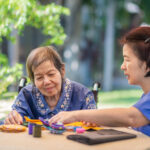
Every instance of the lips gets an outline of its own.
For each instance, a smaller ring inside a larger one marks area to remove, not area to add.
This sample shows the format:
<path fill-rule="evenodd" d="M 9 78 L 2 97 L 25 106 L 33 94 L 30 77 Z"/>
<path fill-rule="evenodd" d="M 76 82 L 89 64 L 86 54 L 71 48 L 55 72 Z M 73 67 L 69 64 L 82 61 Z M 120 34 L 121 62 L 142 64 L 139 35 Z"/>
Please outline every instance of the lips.
<path fill-rule="evenodd" d="M 45 90 L 47 91 L 51 91 L 55 88 L 53 87 L 46 87 Z"/>
<path fill-rule="evenodd" d="M 126 73 L 123 74 L 125 75 L 128 80 L 129 76 L 127 73 Z"/>

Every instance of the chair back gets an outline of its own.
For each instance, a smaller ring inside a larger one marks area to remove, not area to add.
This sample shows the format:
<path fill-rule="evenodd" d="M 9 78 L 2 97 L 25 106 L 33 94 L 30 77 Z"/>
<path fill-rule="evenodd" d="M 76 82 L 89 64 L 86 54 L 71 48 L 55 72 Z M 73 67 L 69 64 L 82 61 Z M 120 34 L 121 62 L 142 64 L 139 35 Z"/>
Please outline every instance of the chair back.
<path fill-rule="evenodd" d="M 98 100 L 98 93 L 101 87 L 101 86 L 100 82 L 97 82 L 97 81 L 93 83 L 93 87 L 92 92 L 93 92 L 96 104 L 97 106 Z"/>

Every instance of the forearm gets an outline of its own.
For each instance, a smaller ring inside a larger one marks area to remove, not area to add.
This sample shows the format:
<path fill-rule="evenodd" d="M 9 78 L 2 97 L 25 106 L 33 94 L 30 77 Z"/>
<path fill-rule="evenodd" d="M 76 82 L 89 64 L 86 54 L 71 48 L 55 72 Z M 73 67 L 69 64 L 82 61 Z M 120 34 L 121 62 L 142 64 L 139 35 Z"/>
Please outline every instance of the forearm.
<path fill-rule="evenodd" d="M 127 115 L 122 113 L 122 112 L 123 111 L 118 108 L 116 109 L 105 109 L 93 110 L 87 111 L 89 110 L 85 110 L 81 112 L 77 111 L 76 114 L 78 121 L 82 121 L 83 120 L 87 122 L 90 122 L 98 124 L 96 125 L 109 126 L 129 126 L 129 123 L 127 123 L 126 118 Z M 121 114 L 119 113 L 118 114 L 118 110 L 120 113 L 121 110 Z"/>
<path fill-rule="evenodd" d="M 77 111 L 75 114 L 75 116 L 78 121 L 82 121 L 83 120 L 87 122 L 90 122 L 98 124 L 96 125 L 109 126 L 139 126 L 141 125 L 139 121 L 138 123 L 139 118 L 138 120 L 135 114 L 134 116 L 135 113 L 131 112 L 130 108 L 114 108 L 112 109 L 107 109 L 91 110 L 89 112 L 89 110 Z"/>

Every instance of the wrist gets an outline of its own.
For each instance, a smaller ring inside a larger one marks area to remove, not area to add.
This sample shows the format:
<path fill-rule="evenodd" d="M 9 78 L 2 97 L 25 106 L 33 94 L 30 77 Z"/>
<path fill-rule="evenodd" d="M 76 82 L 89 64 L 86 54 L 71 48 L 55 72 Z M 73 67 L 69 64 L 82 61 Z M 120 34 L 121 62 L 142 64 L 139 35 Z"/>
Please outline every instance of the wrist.
<path fill-rule="evenodd" d="M 74 111 L 73 114 L 75 121 L 81 121 L 80 116 L 80 111 L 76 110 L 78 111 Z"/>

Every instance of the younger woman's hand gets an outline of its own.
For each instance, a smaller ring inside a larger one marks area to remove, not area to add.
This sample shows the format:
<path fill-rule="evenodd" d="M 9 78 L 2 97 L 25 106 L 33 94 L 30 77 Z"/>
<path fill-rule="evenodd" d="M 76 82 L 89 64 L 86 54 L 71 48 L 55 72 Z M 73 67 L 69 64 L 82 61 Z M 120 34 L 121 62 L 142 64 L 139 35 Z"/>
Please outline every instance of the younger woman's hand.
<path fill-rule="evenodd" d="M 77 111 L 63 111 L 54 116 L 49 120 L 49 124 L 52 125 L 50 124 L 59 122 L 64 123 L 64 124 L 74 122 L 78 120 L 76 119 L 75 115 Z"/>

